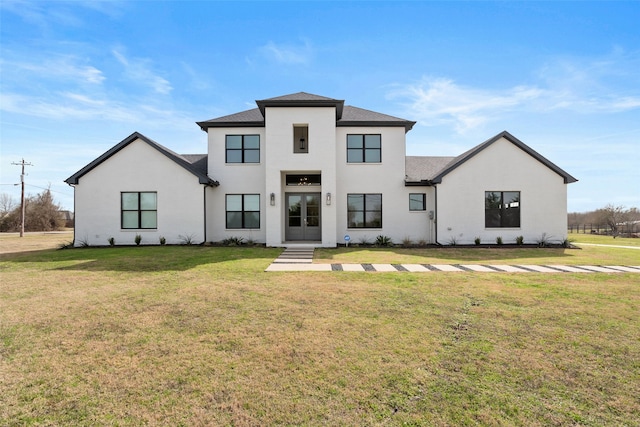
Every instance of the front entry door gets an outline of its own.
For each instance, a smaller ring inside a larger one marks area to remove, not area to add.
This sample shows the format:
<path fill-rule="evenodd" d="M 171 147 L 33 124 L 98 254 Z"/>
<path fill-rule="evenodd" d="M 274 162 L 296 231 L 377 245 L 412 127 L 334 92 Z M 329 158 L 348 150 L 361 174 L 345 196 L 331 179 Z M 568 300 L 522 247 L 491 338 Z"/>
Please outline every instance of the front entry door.
<path fill-rule="evenodd" d="M 290 241 L 321 241 L 321 236 L 320 206 L 321 198 L 321 193 L 286 193 L 286 220 L 285 240 Z"/>

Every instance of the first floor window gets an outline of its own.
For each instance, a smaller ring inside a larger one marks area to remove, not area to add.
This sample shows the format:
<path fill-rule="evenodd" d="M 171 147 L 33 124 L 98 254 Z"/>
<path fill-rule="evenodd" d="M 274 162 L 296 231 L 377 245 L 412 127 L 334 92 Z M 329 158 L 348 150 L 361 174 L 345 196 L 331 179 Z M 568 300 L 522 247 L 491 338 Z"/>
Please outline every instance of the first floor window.
<path fill-rule="evenodd" d="M 485 227 L 490 228 L 516 227 L 520 227 L 520 191 L 487 191 L 485 194 Z"/>
<path fill-rule="evenodd" d="M 228 194 L 226 197 L 226 228 L 231 229 L 260 229 L 260 194 Z"/>
<path fill-rule="evenodd" d="M 426 211 L 426 193 L 409 193 L 409 211 Z"/>
<path fill-rule="evenodd" d="M 121 192 L 121 225 L 122 229 L 157 229 L 157 192 Z"/>
<path fill-rule="evenodd" d="M 382 228 L 382 194 L 347 194 L 348 212 L 348 228 Z"/>

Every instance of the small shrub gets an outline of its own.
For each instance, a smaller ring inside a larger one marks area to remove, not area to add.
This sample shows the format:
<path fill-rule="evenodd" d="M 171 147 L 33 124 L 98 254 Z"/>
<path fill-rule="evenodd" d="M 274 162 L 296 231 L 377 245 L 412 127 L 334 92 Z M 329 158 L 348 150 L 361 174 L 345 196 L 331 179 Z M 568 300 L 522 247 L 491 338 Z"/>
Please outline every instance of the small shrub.
<path fill-rule="evenodd" d="M 537 245 L 540 247 L 546 247 L 548 246 L 550 242 L 549 238 L 546 233 L 542 233 L 542 234 L 536 241 Z"/>
<path fill-rule="evenodd" d="M 108 242 L 110 246 L 114 246 L 115 244 L 115 239 L 114 237 L 110 237 L 108 240 Z"/>
<path fill-rule="evenodd" d="M 162 236 L 161 237 L 160 235 L 159 240 L 160 245 L 165 245 L 166 243 L 166 238 Z"/>
<path fill-rule="evenodd" d="M 68 249 L 73 247 L 73 241 L 68 241 L 70 242 L 65 242 L 61 243 L 58 245 L 58 249 L 62 250 L 64 249 Z"/>
<path fill-rule="evenodd" d="M 390 237 L 382 235 L 378 235 L 376 238 L 375 245 L 383 247 L 390 246 L 393 244 L 392 240 Z"/>
<path fill-rule="evenodd" d="M 427 246 L 428 243 L 426 239 L 421 239 L 417 242 L 418 246 L 423 247 Z"/>
<path fill-rule="evenodd" d="M 457 245 L 457 238 L 455 236 L 451 236 L 448 243 L 450 246 L 454 246 Z"/>
<path fill-rule="evenodd" d="M 501 245 L 503 244 L 503 240 L 501 236 L 497 236 L 499 237 L 496 237 L 496 243 L 497 245 Z"/>
<path fill-rule="evenodd" d="M 83 248 L 86 248 L 90 246 L 88 242 L 88 237 L 84 236 L 86 237 L 79 239 L 79 246 Z"/>
<path fill-rule="evenodd" d="M 402 242 L 402 246 L 405 247 L 411 247 L 413 244 L 413 242 L 409 236 L 407 236 L 403 238 Z"/>
<path fill-rule="evenodd" d="M 572 245 L 572 240 L 568 238 L 566 238 L 561 242 L 561 246 L 564 248 L 570 248 Z"/>
<path fill-rule="evenodd" d="M 477 246 L 481 244 L 481 239 L 480 237 L 476 237 L 474 240 L 474 244 Z"/>
<path fill-rule="evenodd" d="M 190 245 L 194 244 L 195 235 L 193 234 L 188 234 L 184 235 L 180 235 L 178 236 L 181 242 L 181 244 L 186 245 Z"/>
<path fill-rule="evenodd" d="M 227 246 L 239 246 L 243 244 L 244 240 L 242 237 L 230 237 L 221 241 L 222 245 Z"/>
<path fill-rule="evenodd" d="M 361 238 L 360 236 L 359 243 L 361 245 L 370 245 L 370 242 L 368 236 L 362 236 Z"/>
<path fill-rule="evenodd" d="M 142 240 L 142 236 L 140 234 L 136 234 L 135 238 L 134 239 L 136 245 L 140 245 L 140 244 Z"/>
<path fill-rule="evenodd" d="M 523 245 L 524 243 L 524 237 L 522 236 L 517 236 L 515 239 L 517 245 Z"/>

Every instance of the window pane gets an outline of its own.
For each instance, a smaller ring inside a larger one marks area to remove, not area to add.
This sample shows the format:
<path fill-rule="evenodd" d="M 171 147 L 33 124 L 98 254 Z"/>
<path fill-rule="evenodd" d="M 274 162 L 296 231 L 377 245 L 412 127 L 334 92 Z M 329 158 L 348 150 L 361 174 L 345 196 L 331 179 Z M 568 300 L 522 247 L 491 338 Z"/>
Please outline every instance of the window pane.
<path fill-rule="evenodd" d="M 259 149 L 259 144 L 260 138 L 259 140 L 259 135 L 245 135 L 244 138 L 244 148 L 247 149 Z"/>
<path fill-rule="evenodd" d="M 226 210 L 229 211 L 242 211 L 242 195 L 227 195 L 226 198 Z"/>
<path fill-rule="evenodd" d="M 289 224 L 287 225 L 294 227 L 300 227 L 301 225 L 301 217 L 299 216 L 293 216 L 295 217 L 290 216 L 289 219 Z"/>
<path fill-rule="evenodd" d="M 382 208 L 382 195 L 380 194 L 366 194 L 366 208 L 368 211 L 375 210 L 381 210 Z"/>
<path fill-rule="evenodd" d="M 226 138 L 226 148 L 229 149 L 242 149 L 242 136 L 240 135 L 227 135 Z"/>
<path fill-rule="evenodd" d="M 425 210 L 426 206 L 425 205 L 425 194 L 413 193 L 412 192 L 409 196 L 409 210 L 412 211 L 421 211 Z"/>
<path fill-rule="evenodd" d="M 247 211 L 259 211 L 260 209 L 260 199 L 259 195 L 244 195 L 244 210 Z"/>
<path fill-rule="evenodd" d="M 244 215 L 245 225 L 244 223 L 244 228 L 259 228 L 260 224 L 260 217 L 259 212 L 245 212 Z"/>
<path fill-rule="evenodd" d="M 242 228 L 242 213 L 240 212 L 227 212 L 226 217 L 226 228 L 232 228 L 237 229 Z"/>
<path fill-rule="evenodd" d="M 372 227 L 379 228 L 382 226 L 382 216 L 380 211 L 367 211 L 365 219 L 366 225 L 364 226 L 368 227 Z"/>
<path fill-rule="evenodd" d="M 381 151 L 378 149 L 368 149 L 366 150 L 365 151 L 365 156 L 364 161 L 366 162 L 377 163 L 381 162 Z"/>
<path fill-rule="evenodd" d="M 247 163 L 259 163 L 260 161 L 260 151 L 251 149 L 252 150 L 245 150 L 244 158 L 244 162 Z"/>
<path fill-rule="evenodd" d="M 348 210 L 353 211 L 360 211 L 364 210 L 364 195 L 360 194 L 352 194 L 348 195 Z"/>
<path fill-rule="evenodd" d="M 364 227 L 364 213 L 362 212 L 349 212 L 348 217 L 349 215 L 349 222 L 348 227 L 353 228 Z"/>
<path fill-rule="evenodd" d="M 138 211 L 123 211 L 122 214 L 122 228 L 127 229 L 135 229 L 139 228 L 138 225 Z"/>
<path fill-rule="evenodd" d="M 142 211 L 141 214 L 141 223 L 140 228 L 157 228 L 157 212 L 155 211 Z"/>
<path fill-rule="evenodd" d="M 381 136 L 379 135 L 366 135 L 364 136 L 365 140 L 365 148 L 377 148 L 377 149 L 381 148 Z"/>
<path fill-rule="evenodd" d="M 363 161 L 363 153 L 362 149 L 348 149 L 347 152 L 347 162 L 352 163 L 362 163 Z"/>
<path fill-rule="evenodd" d="M 145 193 L 140 193 L 140 210 L 156 210 L 157 202 L 157 194 L 154 192 L 149 192 Z"/>
<path fill-rule="evenodd" d="M 363 135 L 347 135 L 347 148 L 363 148 Z"/>
<path fill-rule="evenodd" d="M 229 163 L 242 163 L 242 151 L 240 150 L 227 150 L 226 155 L 226 162 Z"/>
<path fill-rule="evenodd" d="M 136 192 L 132 193 L 131 192 L 127 193 L 122 193 L 122 209 L 125 210 L 138 210 L 138 193 Z"/>

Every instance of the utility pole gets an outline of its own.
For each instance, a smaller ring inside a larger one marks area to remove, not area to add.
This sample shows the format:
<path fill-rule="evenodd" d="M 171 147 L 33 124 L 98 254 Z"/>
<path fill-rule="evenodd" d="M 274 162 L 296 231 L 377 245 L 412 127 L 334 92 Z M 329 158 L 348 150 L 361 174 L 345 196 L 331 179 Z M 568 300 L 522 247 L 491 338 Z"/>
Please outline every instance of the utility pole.
<path fill-rule="evenodd" d="M 21 170 L 21 222 L 20 237 L 24 237 L 25 210 L 25 179 L 24 181 L 25 173 L 25 166 L 32 166 L 32 164 L 25 162 L 24 158 L 18 163 L 12 161 L 12 165 L 20 165 L 22 169 Z"/>

